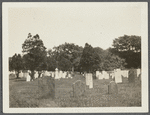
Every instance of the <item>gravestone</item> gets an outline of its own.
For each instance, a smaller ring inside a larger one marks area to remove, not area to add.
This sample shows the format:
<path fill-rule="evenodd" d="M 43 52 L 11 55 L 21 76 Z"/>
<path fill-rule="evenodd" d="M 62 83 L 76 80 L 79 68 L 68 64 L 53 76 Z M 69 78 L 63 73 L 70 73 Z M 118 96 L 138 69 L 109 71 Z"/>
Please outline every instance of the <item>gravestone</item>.
<path fill-rule="evenodd" d="M 109 79 L 109 75 L 106 71 L 102 71 L 103 77 L 105 79 Z"/>
<path fill-rule="evenodd" d="M 52 73 L 52 77 L 55 77 L 55 73 L 53 71 Z"/>
<path fill-rule="evenodd" d="M 128 79 L 128 70 L 121 70 L 121 74 L 123 77 L 127 77 Z"/>
<path fill-rule="evenodd" d="M 92 73 L 90 73 L 88 74 L 89 78 L 89 87 L 90 89 L 93 88 L 93 80 Z"/>
<path fill-rule="evenodd" d="M 38 94 L 39 98 L 43 98 L 41 99 L 46 98 L 54 98 L 55 96 L 55 82 L 54 78 L 50 77 L 51 76 L 47 76 L 41 79 L 38 79 Z"/>
<path fill-rule="evenodd" d="M 38 77 L 38 72 L 36 71 L 34 75 L 35 79 L 39 78 Z"/>
<path fill-rule="evenodd" d="M 117 84 L 113 81 L 111 81 L 108 86 L 108 94 L 118 94 L 118 89 Z"/>
<path fill-rule="evenodd" d="M 71 74 L 69 72 L 68 77 L 69 78 L 71 78 Z"/>
<path fill-rule="evenodd" d="M 63 78 L 66 78 L 67 72 L 64 72 L 63 74 Z"/>
<path fill-rule="evenodd" d="M 120 69 L 116 69 L 114 70 L 115 76 L 115 82 L 118 83 L 122 83 L 122 81 L 121 70 Z"/>
<path fill-rule="evenodd" d="M 63 72 L 61 70 L 59 73 L 59 78 L 63 78 Z"/>
<path fill-rule="evenodd" d="M 128 79 L 129 83 L 131 83 L 135 82 L 135 77 L 136 79 L 137 75 L 136 69 L 130 69 L 129 71 L 129 75 Z"/>
<path fill-rule="evenodd" d="M 101 72 L 99 72 L 98 80 L 99 79 L 103 79 L 103 76 Z"/>
<path fill-rule="evenodd" d="M 27 74 L 26 81 L 29 82 L 31 78 L 28 72 Z"/>
<path fill-rule="evenodd" d="M 55 70 L 55 79 L 59 79 L 59 75 L 57 67 Z"/>
<path fill-rule="evenodd" d="M 24 78 L 26 78 L 28 73 L 26 72 L 24 72 L 23 75 Z"/>
<path fill-rule="evenodd" d="M 80 81 L 82 80 L 77 80 L 77 81 L 73 83 L 72 88 L 73 86 L 73 97 L 79 97 L 83 95 L 85 91 L 85 85 Z"/>
<path fill-rule="evenodd" d="M 23 76 L 22 70 L 19 74 L 19 77 L 22 78 Z"/>
<path fill-rule="evenodd" d="M 88 74 L 87 72 L 85 75 L 86 85 L 89 86 Z"/>

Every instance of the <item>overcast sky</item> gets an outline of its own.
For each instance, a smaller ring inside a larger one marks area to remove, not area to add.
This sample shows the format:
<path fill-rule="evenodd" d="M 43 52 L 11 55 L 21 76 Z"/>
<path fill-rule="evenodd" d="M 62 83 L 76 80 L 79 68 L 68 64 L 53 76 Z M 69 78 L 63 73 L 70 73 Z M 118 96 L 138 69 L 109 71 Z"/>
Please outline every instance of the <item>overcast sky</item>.
<path fill-rule="evenodd" d="M 70 4 L 65 3 L 59 4 L 50 3 L 46 7 L 42 6 L 32 7 L 16 7 L 9 8 L 8 13 L 8 20 L 9 54 L 10 57 L 16 53 L 22 53 L 22 45 L 30 32 L 33 35 L 38 34 L 43 41 L 47 49 L 57 46 L 66 42 L 69 43 L 74 43 L 80 46 L 84 46 L 86 42 L 90 44 L 94 47 L 100 47 L 104 49 L 111 47 L 114 39 L 120 36 L 127 35 L 136 35 L 141 36 L 141 9 L 140 5 L 135 4 L 115 3 L 110 4 L 106 3 L 105 4 L 99 3 L 77 3 L 79 4 L 74 3 Z"/>

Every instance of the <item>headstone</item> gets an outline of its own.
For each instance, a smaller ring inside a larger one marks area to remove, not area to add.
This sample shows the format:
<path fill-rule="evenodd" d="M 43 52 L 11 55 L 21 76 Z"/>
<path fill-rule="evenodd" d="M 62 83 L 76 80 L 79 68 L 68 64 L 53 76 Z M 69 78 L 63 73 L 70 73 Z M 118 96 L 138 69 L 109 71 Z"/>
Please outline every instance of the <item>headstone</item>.
<path fill-rule="evenodd" d="M 136 79 L 137 75 L 136 69 L 131 69 L 130 68 L 129 73 L 128 81 L 131 83 L 135 82 L 135 77 Z"/>
<path fill-rule="evenodd" d="M 69 72 L 68 77 L 69 78 L 71 78 L 71 74 Z"/>
<path fill-rule="evenodd" d="M 26 72 L 24 72 L 23 75 L 24 78 L 26 78 L 28 73 Z"/>
<path fill-rule="evenodd" d="M 59 71 L 59 78 L 63 78 L 63 72 L 61 71 Z"/>
<path fill-rule="evenodd" d="M 121 70 L 121 74 L 123 77 L 127 77 L 128 79 L 128 70 Z"/>
<path fill-rule="evenodd" d="M 89 87 L 90 89 L 93 88 L 93 80 L 92 73 L 90 73 L 88 74 L 89 78 Z"/>
<path fill-rule="evenodd" d="M 73 86 L 73 96 L 75 97 L 79 97 L 83 95 L 85 91 L 85 85 L 80 81 L 82 80 L 76 80 L 78 81 L 74 82 L 72 86 Z"/>
<path fill-rule="evenodd" d="M 34 75 L 35 79 L 39 78 L 38 77 L 38 72 L 36 71 Z"/>
<path fill-rule="evenodd" d="M 29 82 L 31 78 L 30 77 L 29 73 L 27 73 L 26 81 Z"/>
<path fill-rule="evenodd" d="M 52 71 L 52 77 L 56 76 L 55 75 L 54 71 L 53 73 Z"/>
<path fill-rule="evenodd" d="M 113 81 L 111 81 L 108 86 L 108 94 L 117 94 L 118 93 L 118 89 L 117 84 Z"/>
<path fill-rule="evenodd" d="M 101 72 L 99 72 L 99 78 L 97 79 L 103 79 L 103 76 Z"/>
<path fill-rule="evenodd" d="M 109 79 L 109 75 L 106 71 L 102 71 L 102 72 L 104 79 Z"/>
<path fill-rule="evenodd" d="M 65 78 L 66 77 L 65 73 L 66 72 L 62 73 L 62 78 Z"/>
<path fill-rule="evenodd" d="M 22 78 L 23 76 L 22 70 L 19 74 L 19 77 Z"/>
<path fill-rule="evenodd" d="M 122 83 L 122 81 L 121 70 L 120 69 L 116 69 L 114 70 L 115 76 L 115 82 L 118 83 Z"/>
<path fill-rule="evenodd" d="M 55 79 L 59 79 L 59 75 L 57 67 L 55 70 Z"/>
<path fill-rule="evenodd" d="M 85 74 L 86 85 L 89 86 L 89 81 L 88 76 L 89 78 L 88 73 Z"/>

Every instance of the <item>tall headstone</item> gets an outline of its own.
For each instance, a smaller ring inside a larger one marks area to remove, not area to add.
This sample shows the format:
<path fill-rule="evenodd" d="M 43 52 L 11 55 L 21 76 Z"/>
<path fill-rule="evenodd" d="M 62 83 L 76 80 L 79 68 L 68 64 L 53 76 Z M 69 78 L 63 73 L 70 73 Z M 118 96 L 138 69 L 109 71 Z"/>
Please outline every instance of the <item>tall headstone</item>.
<path fill-rule="evenodd" d="M 61 71 L 59 71 L 59 78 L 63 78 L 63 72 Z"/>
<path fill-rule="evenodd" d="M 59 79 L 59 75 L 57 67 L 55 70 L 55 79 Z"/>
<path fill-rule="evenodd" d="M 89 86 L 88 74 L 87 72 L 85 75 L 86 85 Z"/>
<path fill-rule="evenodd" d="M 35 79 L 39 78 L 38 77 L 38 72 L 36 71 L 34 75 Z"/>
<path fill-rule="evenodd" d="M 53 71 L 52 73 L 52 77 L 56 76 L 55 75 Z"/>
<path fill-rule="evenodd" d="M 30 77 L 29 73 L 27 73 L 26 81 L 29 82 L 31 78 Z"/>
<path fill-rule="evenodd" d="M 90 89 L 93 88 L 93 80 L 92 73 L 86 73 L 86 85 L 88 85 Z"/>
<path fill-rule="evenodd" d="M 115 82 L 118 83 L 122 83 L 122 81 L 121 70 L 120 69 L 116 69 L 114 70 L 115 76 Z"/>

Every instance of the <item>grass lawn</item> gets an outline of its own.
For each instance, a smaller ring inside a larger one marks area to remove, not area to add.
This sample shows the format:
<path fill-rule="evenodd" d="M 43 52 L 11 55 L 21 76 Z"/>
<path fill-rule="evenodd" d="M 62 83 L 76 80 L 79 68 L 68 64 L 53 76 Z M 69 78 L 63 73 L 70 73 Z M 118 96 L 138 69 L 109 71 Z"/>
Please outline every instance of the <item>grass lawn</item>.
<path fill-rule="evenodd" d="M 73 92 L 72 85 L 75 81 L 80 80 L 85 84 L 85 79 L 84 77 L 80 75 L 76 75 L 71 79 L 65 79 L 55 80 L 55 98 L 51 98 L 50 94 L 45 96 L 46 97 L 39 97 L 39 94 L 38 79 L 34 80 L 36 81 L 29 82 L 25 82 L 25 78 L 15 79 L 13 75 L 9 75 L 9 87 L 10 85 L 9 92 L 9 96 L 10 107 L 113 107 L 117 106 L 122 107 L 122 106 L 126 107 L 130 107 L 133 106 L 140 107 L 141 105 L 141 84 L 138 80 L 137 82 L 133 84 L 129 84 L 126 77 L 123 80 L 124 82 L 120 84 L 117 84 L 118 88 L 118 95 L 116 95 L 108 94 L 108 85 L 110 81 L 111 80 L 99 80 L 97 79 L 93 80 L 93 84 L 94 88 L 90 90 L 87 86 L 85 92 L 82 96 L 78 98 L 74 98 L 73 96 Z"/>

